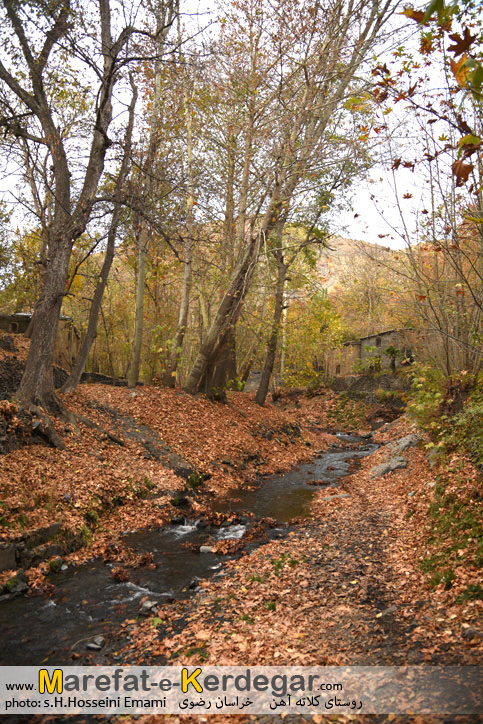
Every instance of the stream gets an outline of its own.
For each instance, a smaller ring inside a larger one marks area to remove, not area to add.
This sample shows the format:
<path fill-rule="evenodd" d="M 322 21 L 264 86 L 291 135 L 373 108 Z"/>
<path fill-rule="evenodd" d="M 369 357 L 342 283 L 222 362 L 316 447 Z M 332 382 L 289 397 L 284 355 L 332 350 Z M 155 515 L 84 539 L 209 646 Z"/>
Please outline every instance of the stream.
<path fill-rule="evenodd" d="M 118 582 L 111 577 L 111 570 L 116 564 L 106 564 L 101 560 L 94 560 L 79 566 L 73 566 L 48 577 L 55 587 L 51 595 L 16 598 L 0 603 L 0 625 L 2 633 L 0 665 L 72 664 L 71 653 L 86 654 L 86 646 L 96 636 L 109 637 L 125 619 L 135 618 L 139 612 L 141 598 L 148 598 L 161 604 L 191 595 L 199 579 L 223 574 L 223 562 L 233 556 L 223 556 L 182 547 L 183 543 L 188 542 L 199 547 L 220 539 L 241 538 L 254 520 L 269 517 L 277 520 L 277 526 L 267 531 L 265 539 L 250 544 L 249 549 L 270 539 L 286 536 L 290 519 L 310 516 L 310 502 L 318 488 L 307 483 L 311 480 L 322 481 L 328 487 L 334 487 L 340 479 L 350 474 L 357 459 L 371 454 L 379 446 L 359 437 L 338 433 L 340 442 L 358 446 L 328 450 L 312 461 L 298 466 L 287 473 L 263 478 L 259 488 L 234 491 L 232 498 L 215 498 L 210 505 L 212 511 L 240 513 L 240 522 L 215 528 L 188 518 L 164 528 L 127 532 L 123 537 L 124 542 L 138 553 L 152 552 L 157 567 L 153 571 L 145 567 L 130 570 L 130 581 Z M 243 511 L 255 515 L 254 519 L 243 516 Z"/>

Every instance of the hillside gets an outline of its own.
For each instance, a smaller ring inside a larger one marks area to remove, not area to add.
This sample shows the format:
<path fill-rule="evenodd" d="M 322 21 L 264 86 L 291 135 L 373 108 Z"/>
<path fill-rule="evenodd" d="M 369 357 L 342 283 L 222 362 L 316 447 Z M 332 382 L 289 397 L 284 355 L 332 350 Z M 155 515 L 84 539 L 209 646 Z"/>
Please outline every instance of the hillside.
<path fill-rule="evenodd" d="M 381 263 L 393 261 L 401 252 L 396 251 L 382 245 L 376 244 L 361 240 L 350 239 L 337 235 L 328 238 L 327 247 L 319 252 L 317 263 L 317 275 L 322 287 L 327 290 L 328 294 L 335 294 L 341 286 L 343 280 L 347 280 L 357 274 L 358 269 L 366 265 L 369 259 L 380 259 Z"/>

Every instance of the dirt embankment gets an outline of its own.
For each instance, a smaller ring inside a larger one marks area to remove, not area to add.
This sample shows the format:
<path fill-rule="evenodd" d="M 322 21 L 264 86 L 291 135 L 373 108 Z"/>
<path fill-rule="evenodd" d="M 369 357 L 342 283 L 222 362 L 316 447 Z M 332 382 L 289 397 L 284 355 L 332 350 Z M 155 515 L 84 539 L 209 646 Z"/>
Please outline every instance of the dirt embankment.
<path fill-rule="evenodd" d="M 82 551 L 70 553 L 72 558 L 99 554 L 124 530 L 159 525 L 176 514 L 176 507 L 187 494 L 192 508 L 196 512 L 200 497 L 223 494 L 263 475 L 285 470 L 330 445 L 334 438 L 320 430 L 330 424 L 327 417 L 336 397 L 331 393 L 314 400 L 301 399 L 289 409 L 283 410 L 271 404 L 261 409 L 246 393 L 230 392 L 228 404 L 212 403 L 203 396 L 193 397 L 181 391 L 142 386 L 135 391 L 109 385 L 82 385 L 74 393 L 63 397 L 66 406 L 80 417 L 77 426 L 54 420 L 57 431 L 65 441 L 65 450 L 58 450 L 45 444 L 31 445 L 35 440 L 34 422 L 9 401 L 0 402 L 0 433 L 8 453 L 0 455 L 0 565 L 4 581 L 13 567 L 47 566 L 51 557 L 84 547 Z M 12 392 L 27 351 L 28 340 L 15 338 L 14 349 L 0 349 L 0 366 L 9 396 Z M 32 580 L 40 581 L 31 567 L 28 574 Z"/>
<path fill-rule="evenodd" d="M 313 502 L 313 518 L 300 525 L 287 539 L 271 541 L 248 555 L 225 565 L 226 576 L 200 583 L 204 590 L 187 605 L 164 607 L 157 612 L 165 623 L 162 635 L 146 622 L 126 622 L 122 636 L 130 641 L 123 654 L 124 660 L 179 665 L 361 665 L 480 665 L 483 648 L 483 621 L 481 601 L 464 599 L 461 594 L 470 579 L 477 580 L 479 571 L 461 559 L 451 589 L 442 583 L 433 588 L 421 565 L 426 549 L 430 523 L 428 516 L 429 495 L 435 484 L 435 474 L 429 467 L 423 447 L 415 445 L 404 451 L 408 467 L 374 477 L 374 469 L 392 454 L 386 444 L 416 432 L 403 418 L 377 437 L 384 446 L 362 461 L 362 468 L 343 481 L 339 490 L 320 489 Z M 427 724 L 443 720 L 432 717 L 395 718 L 383 720 Z M 373 717 L 337 716 L 337 721 L 373 722 Z M 213 724 L 239 721 L 239 717 L 211 716 Z M 160 715 L 148 718 L 150 723 L 161 724 L 169 719 Z M 265 717 L 249 716 L 244 721 L 265 722 Z M 197 721 L 197 717 L 179 717 L 184 724 Z M 318 717 L 320 723 L 333 718 Z"/>

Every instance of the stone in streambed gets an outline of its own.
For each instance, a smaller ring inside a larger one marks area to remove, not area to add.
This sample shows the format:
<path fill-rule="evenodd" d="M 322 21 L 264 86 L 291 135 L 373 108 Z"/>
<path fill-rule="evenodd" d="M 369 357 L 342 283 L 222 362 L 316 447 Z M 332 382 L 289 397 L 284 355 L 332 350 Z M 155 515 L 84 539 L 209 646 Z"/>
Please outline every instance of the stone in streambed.
<path fill-rule="evenodd" d="M 105 644 L 105 640 L 103 636 L 99 635 L 93 638 L 86 646 L 87 649 L 93 651 L 97 651 L 101 650 L 104 646 Z"/>
<path fill-rule="evenodd" d="M 175 516 L 171 518 L 170 523 L 174 525 L 180 525 L 184 524 L 184 520 L 185 520 L 184 516 Z"/>
<path fill-rule="evenodd" d="M 406 468 L 408 462 L 406 458 L 400 457 L 393 457 L 389 461 L 373 467 L 369 472 L 370 478 L 382 477 L 388 473 L 397 469 L 401 469 Z"/>
<path fill-rule="evenodd" d="M 1 592 L 9 595 L 10 596 L 18 596 L 23 594 L 27 592 L 29 587 L 27 583 L 23 569 L 18 569 L 16 575 L 11 578 L 9 578 L 1 588 Z"/>
<path fill-rule="evenodd" d="M 386 449 L 391 450 L 392 454 L 399 455 L 405 451 L 409 448 L 413 446 L 417 446 L 421 440 L 421 437 L 415 434 L 410 434 L 406 436 L 388 444 Z"/>
<path fill-rule="evenodd" d="M 149 600 L 145 600 L 142 604 L 139 610 L 139 615 L 147 617 L 153 614 L 158 605 L 158 601 Z"/>
<path fill-rule="evenodd" d="M 214 553 L 215 551 L 214 547 L 212 546 L 206 545 L 202 545 L 201 547 L 200 545 L 199 552 L 202 553 Z"/>

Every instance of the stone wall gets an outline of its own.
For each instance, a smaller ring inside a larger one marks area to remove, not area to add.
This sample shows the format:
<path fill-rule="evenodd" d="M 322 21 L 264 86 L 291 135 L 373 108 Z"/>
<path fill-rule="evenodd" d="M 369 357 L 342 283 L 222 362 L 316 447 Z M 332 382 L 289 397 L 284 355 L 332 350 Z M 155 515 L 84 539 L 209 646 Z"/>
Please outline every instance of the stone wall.
<path fill-rule="evenodd" d="M 55 350 L 54 363 L 56 365 L 70 371 L 80 347 L 80 336 L 71 319 L 66 317 L 60 317 Z M 0 329 L 12 334 L 20 334 L 25 335 L 31 320 L 31 315 L 26 313 L 24 314 L 0 314 Z"/>
<path fill-rule="evenodd" d="M 358 371 L 358 365 L 367 365 L 370 360 L 376 358 L 380 358 L 380 370 L 385 371 L 399 368 L 405 359 L 421 358 L 421 345 L 418 335 L 411 330 L 390 330 L 344 343 L 343 347 L 331 351 L 327 354 L 325 362 L 325 372 L 329 378 L 342 377 L 353 374 Z M 400 351 L 393 364 L 391 357 L 383 352 L 389 347 L 393 347 Z"/>

